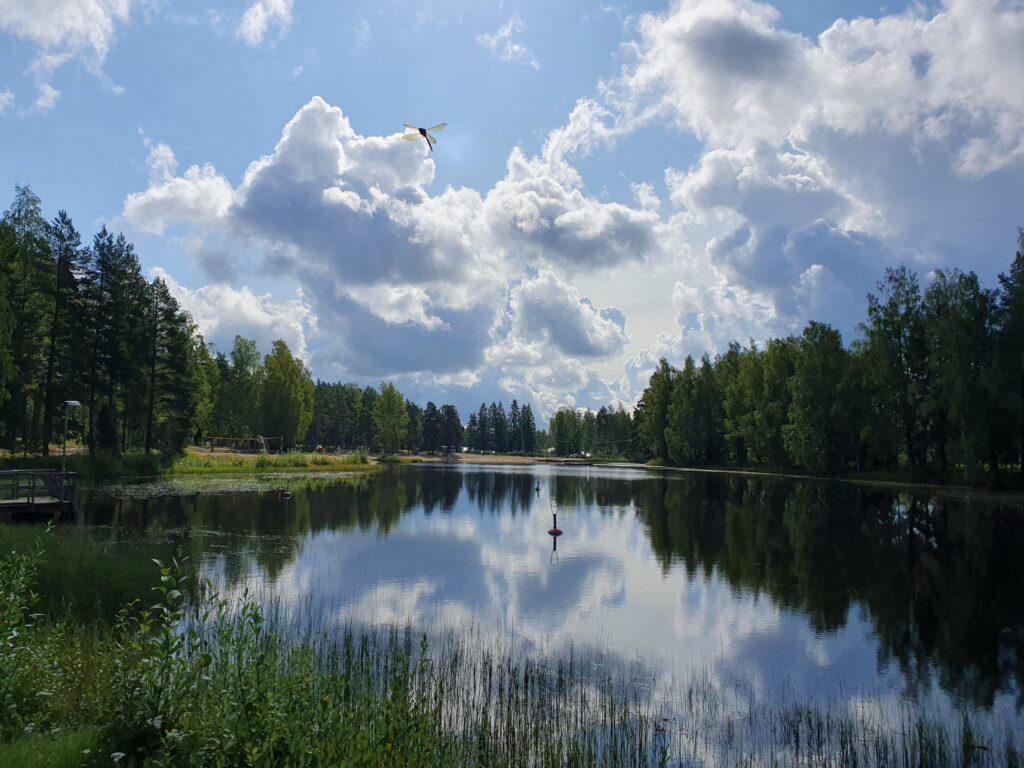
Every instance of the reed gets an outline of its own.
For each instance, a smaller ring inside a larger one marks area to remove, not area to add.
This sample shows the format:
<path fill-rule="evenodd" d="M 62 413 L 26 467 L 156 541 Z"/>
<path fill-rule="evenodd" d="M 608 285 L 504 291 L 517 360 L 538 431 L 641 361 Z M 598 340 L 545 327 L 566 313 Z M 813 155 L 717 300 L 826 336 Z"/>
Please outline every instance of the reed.
<path fill-rule="evenodd" d="M 36 618 L 32 579 L 41 555 L 32 552 L 8 554 L 0 564 L 0 588 L 6 601 L 0 623 L 0 765 L 291 766 L 781 766 L 907 768 L 1019 766 L 1019 735 L 983 736 L 969 716 L 953 723 L 904 705 L 888 710 L 817 702 L 796 697 L 783 703 L 744 698 L 705 671 L 683 680 L 657 681 L 640 662 L 615 664 L 598 650 L 529 655 L 512 640 L 493 642 L 472 626 L 426 633 L 409 626 L 315 625 L 246 593 L 233 602 L 219 597 L 209 583 L 199 584 L 182 561 L 158 563 L 156 598 L 126 606 L 112 627 Z M 53 762 L 72 752 L 73 762 Z"/>

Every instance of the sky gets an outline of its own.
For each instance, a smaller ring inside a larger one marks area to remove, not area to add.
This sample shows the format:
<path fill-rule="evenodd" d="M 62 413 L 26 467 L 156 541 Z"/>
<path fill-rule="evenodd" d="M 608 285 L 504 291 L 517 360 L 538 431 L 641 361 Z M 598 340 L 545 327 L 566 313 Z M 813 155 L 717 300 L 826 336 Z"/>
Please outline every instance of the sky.
<path fill-rule="evenodd" d="M 975 270 L 988 287 L 1013 259 L 1024 202 L 1024 0 L 945 0 L 877 3 L 866 0 L 754 0 L 438 2 L 239 0 L 220 4 L 162 0 L 0 0 L 0 192 L 27 183 L 41 198 L 48 217 L 65 208 L 87 240 L 104 224 L 133 239 L 147 276 L 163 278 L 213 346 L 227 353 L 237 333 L 254 339 L 265 353 L 278 337 L 303 358 L 315 378 L 375 385 L 389 379 L 414 401 L 452 402 L 465 412 L 484 401 L 529 401 L 544 417 L 557 408 L 635 402 L 661 355 L 675 365 L 741 343 L 800 333 L 810 318 L 831 323 L 853 342 L 867 297 L 888 266 L 905 263 L 926 279 L 937 269 Z M 440 124 L 437 148 L 400 140 L 404 124 Z"/>

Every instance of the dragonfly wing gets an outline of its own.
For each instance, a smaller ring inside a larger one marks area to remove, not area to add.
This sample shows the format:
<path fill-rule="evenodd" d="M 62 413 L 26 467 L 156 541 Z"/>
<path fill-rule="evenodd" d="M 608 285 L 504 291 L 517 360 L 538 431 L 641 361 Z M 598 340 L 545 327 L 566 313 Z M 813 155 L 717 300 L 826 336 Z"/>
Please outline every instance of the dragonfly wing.
<path fill-rule="evenodd" d="M 438 140 L 434 137 L 428 134 L 427 137 L 428 142 L 432 145 L 436 145 Z"/>
<path fill-rule="evenodd" d="M 406 133 L 401 136 L 401 139 L 408 141 L 417 141 L 421 136 L 417 133 Z"/>
<path fill-rule="evenodd" d="M 445 129 L 447 127 L 447 123 L 443 122 L 432 127 L 425 129 L 431 131 L 438 132 Z"/>
<path fill-rule="evenodd" d="M 403 124 L 405 128 L 406 128 L 410 129 L 414 131 L 418 131 L 418 127 L 408 124 Z"/>

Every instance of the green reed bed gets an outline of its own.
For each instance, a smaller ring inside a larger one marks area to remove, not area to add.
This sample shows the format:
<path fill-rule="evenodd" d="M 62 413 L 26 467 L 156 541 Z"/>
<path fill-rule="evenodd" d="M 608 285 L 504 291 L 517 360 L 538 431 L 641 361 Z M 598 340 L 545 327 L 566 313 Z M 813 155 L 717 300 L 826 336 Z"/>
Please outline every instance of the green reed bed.
<path fill-rule="evenodd" d="M 336 471 L 359 472 L 375 471 L 378 467 L 370 464 L 365 454 L 358 452 L 347 454 L 294 453 L 284 454 L 231 454 L 191 451 L 173 462 L 169 470 L 171 475 L 252 474 L 280 471 Z"/>
<path fill-rule="evenodd" d="M 322 627 L 298 635 L 246 595 L 233 604 L 189 583 L 188 572 L 176 561 L 160 568 L 155 599 L 125 607 L 112 627 L 34 618 L 33 578 L 41 553 L 6 554 L 0 569 L 0 765 L 291 766 L 879 766 L 1017 766 L 1020 758 L 1011 734 L 998 743 L 978 741 L 970 719 L 954 727 L 906 709 L 886 715 L 806 702 L 741 704 L 707 674 L 660 688 L 639 663 L 616 666 L 595 653 L 536 657 L 512 646 L 491 646 L 473 629 L 428 636 L 408 628 L 348 627 L 334 632 Z M 186 608 L 184 593 L 202 595 Z"/>

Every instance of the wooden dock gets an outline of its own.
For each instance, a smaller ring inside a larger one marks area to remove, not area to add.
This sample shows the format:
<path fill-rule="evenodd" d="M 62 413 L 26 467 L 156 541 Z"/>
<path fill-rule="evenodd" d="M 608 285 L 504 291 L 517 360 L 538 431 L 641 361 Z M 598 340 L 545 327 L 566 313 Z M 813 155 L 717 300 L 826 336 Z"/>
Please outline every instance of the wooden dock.
<path fill-rule="evenodd" d="M 54 470 L 0 470 L 0 523 L 13 522 L 59 522 L 74 519 L 74 473 Z"/>

